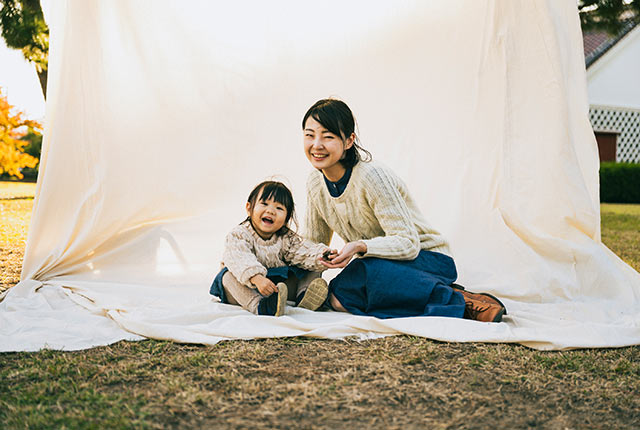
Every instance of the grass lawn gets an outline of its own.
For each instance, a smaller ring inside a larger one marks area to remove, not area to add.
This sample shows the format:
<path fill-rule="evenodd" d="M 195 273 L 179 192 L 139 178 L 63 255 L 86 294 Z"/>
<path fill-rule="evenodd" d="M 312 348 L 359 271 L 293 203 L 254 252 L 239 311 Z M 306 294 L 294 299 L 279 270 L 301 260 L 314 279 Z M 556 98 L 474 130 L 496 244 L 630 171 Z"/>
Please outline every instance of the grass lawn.
<path fill-rule="evenodd" d="M 601 211 L 602 241 L 628 264 L 640 272 L 640 205 L 620 204 L 601 204 Z"/>
<path fill-rule="evenodd" d="M 0 181 L 0 265 L 1 269 L 0 282 L 0 292 L 19 282 L 28 226 L 30 222 L 36 183 L 4 182 Z"/>
<path fill-rule="evenodd" d="M 299 338 L 225 342 L 215 346 L 184 345 L 161 341 L 125 342 L 78 352 L 43 351 L 35 353 L 0 353 L 0 429 L 63 428 L 349 428 L 433 428 L 440 429 L 531 428 L 554 429 L 640 429 L 640 347 L 556 352 L 538 352 L 518 345 L 442 343 L 406 335 L 370 341 L 336 341 Z M 2 267 L 1 289 L 17 284 L 35 188 L 18 190 L 13 184 L 0 183 L 0 263 Z M 636 269 L 640 269 L 640 205 L 602 205 L 602 241 Z"/>

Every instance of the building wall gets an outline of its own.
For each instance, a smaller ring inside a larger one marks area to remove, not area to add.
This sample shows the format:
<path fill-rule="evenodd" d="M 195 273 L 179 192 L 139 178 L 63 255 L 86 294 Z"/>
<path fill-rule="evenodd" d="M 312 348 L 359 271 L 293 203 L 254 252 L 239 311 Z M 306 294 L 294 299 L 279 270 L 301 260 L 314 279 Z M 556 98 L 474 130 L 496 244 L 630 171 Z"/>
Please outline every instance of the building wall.
<path fill-rule="evenodd" d="M 640 26 L 638 26 L 622 39 L 599 59 L 588 68 L 587 73 L 589 101 L 591 105 L 614 106 L 635 109 L 640 109 Z"/>
<path fill-rule="evenodd" d="M 627 162 L 640 163 L 640 109 L 635 109 L 621 108 L 606 106 L 596 106 L 592 105 L 590 108 L 590 118 L 592 126 L 598 136 L 598 132 L 617 133 L 616 161 L 621 162 Z"/>
<path fill-rule="evenodd" d="M 640 163 L 640 26 L 639 25 L 587 69 L 588 92 L 590 106 L 590 120 L 595 132 L 610 132 L 617 133 L 616 161 Z"/>

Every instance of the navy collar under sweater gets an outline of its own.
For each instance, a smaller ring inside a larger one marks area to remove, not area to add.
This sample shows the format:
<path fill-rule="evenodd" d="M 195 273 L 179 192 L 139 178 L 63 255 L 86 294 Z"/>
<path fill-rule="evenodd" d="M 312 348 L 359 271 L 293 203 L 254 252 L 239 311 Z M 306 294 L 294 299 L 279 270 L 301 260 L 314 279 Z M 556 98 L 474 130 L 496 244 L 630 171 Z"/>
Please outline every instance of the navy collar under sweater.
<path fill-rule="evenodd" d="M 324 180 L 329 192 L 332 197 L 339 197 L 345 190 L 347 186 L 352 173 L 352 167 L 348 167 L 343 176 L 338 181 L 334 182 L 328 180 L 326 176 L 323 175 Z"/>

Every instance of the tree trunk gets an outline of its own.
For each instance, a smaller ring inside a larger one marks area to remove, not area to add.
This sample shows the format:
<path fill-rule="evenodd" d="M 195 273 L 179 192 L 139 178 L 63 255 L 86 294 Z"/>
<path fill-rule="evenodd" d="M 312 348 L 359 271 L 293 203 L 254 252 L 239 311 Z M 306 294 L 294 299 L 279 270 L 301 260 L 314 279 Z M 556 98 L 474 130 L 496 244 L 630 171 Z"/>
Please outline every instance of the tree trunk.
<path fill-rule="evenodd" d="M 44 68 L 44 70 L 37 72 L 41 88 L 45 100 L 46 102 L 47 82 L 48 74 L 48 70 Z"/>

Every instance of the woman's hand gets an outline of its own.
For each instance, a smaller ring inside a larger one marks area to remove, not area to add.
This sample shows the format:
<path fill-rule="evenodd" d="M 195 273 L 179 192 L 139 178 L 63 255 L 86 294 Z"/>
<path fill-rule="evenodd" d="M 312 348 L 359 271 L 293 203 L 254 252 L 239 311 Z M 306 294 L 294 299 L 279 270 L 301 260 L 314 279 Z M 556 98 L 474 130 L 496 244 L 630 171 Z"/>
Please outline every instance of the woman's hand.
<path fill-rule="evenodd" d="M 274 293 L 276 293 L 278 290 L 277 286 L 270 280 L 261 274 L 258 274 L 253 276 L 249 281 L 257 288 L 261 295 L 267 297 Z"/>
<path fill-rule="evenodd" d="M 329 261 L 321 261 L 322 264 L 328 268 L 342 268 L 346 266 L 351 260 L 354 255 L 359 253 L 363 253 L 363 254 L 367 252 L 367 247 L 365 243 L 361 241 L 356 241 L 347 243 L 335 256 L 335 253 Z"/>

